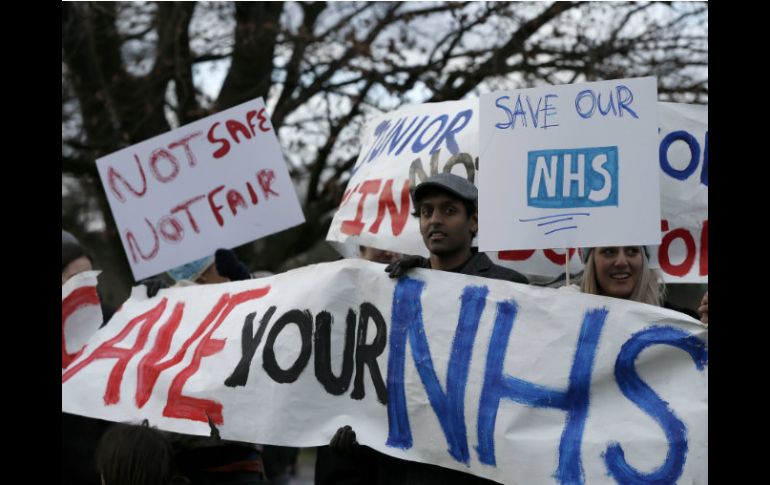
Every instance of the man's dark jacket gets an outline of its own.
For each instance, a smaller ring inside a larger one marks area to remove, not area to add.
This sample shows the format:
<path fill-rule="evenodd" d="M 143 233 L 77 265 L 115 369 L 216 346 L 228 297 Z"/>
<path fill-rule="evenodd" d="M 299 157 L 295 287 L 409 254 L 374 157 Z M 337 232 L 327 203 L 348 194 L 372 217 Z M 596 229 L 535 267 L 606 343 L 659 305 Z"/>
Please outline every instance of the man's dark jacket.
<path fill-rule="evenodd" d="M 484 253 L 478 252 L 476 248 L 472 248 L 473 255 L 463 266 L 451 271 L 462 274 L 474 276 L 479 276 L 493 279 L 504 280 L 518 283 L 529 284 L 529 280 L 523 275 L 515 270 L 494 264 L 488 256 Z M 425 258 L 421 258 L 419 267 L 426 268 L 430 268 L 429 260 Z"/>

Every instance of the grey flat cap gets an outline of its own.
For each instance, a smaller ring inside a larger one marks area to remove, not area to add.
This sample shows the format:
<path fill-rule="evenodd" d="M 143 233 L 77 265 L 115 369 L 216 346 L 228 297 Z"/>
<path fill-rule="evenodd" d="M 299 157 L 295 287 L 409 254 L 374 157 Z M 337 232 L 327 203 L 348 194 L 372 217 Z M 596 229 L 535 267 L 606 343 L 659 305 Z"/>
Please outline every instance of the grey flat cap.
<path fill-rule="evenodd" d="M 416 186 L 412 192 L 413 203 L 422 198 L 427 189 L 434 188 L 438 188 L 449 192 L 461 199 L 476 203 L 478 198 L 478 190 L 472 183 L 465 178 L 451 173 L 440 173 L 430 177 Z"/>

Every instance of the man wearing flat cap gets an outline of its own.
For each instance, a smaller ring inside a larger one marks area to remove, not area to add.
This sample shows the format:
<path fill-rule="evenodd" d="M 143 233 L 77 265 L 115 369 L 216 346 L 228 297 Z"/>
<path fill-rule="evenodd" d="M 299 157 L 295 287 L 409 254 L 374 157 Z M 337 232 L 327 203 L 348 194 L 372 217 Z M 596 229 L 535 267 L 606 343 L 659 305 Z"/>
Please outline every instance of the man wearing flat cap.
<path fill-rule="evenodd" d="M 430 254 L 428 259 L 417 256 L 407 256 L 388 266 L 385 270 L 393 277 L 401 277 L 409 268 L 416 267 L 428 268 L 521 283 L 529 283 L 526 277 L 514 270 L 494 264 L 486 254 L 478 252 L 471 244 L 478 230 L 478 190 L 470 181 L 457 175 L 449 173 L 440 173 L 430 177 L 416 186 L 412 192 L 414 211 L 412 215 L 419 218 L 420 230 L 424 243 Z"/>

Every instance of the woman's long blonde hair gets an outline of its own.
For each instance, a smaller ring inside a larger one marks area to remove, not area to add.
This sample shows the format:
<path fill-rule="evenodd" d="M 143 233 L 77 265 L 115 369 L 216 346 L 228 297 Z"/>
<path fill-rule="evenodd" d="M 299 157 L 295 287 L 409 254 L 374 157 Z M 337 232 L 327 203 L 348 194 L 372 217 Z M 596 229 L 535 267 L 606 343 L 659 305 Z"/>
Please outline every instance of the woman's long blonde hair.
<path fill-rule="evenodd" d="M 632 293 L 628 299 L 634 301 L 650 304 L 662 307 L 665 296 L 666 290 L 665 284 L 656 269 L 649 267 L 649 262 L 645 251 L 640 246 L 640 251 L 642 255 L 642 265 L 640 273 L 640 278 Z M 591 250 L 586 263 L 581 283 L 581 291 L 585 293 L 600 295 L 602 294 L 597 278 L 594 258 L 596 251 Z"/>

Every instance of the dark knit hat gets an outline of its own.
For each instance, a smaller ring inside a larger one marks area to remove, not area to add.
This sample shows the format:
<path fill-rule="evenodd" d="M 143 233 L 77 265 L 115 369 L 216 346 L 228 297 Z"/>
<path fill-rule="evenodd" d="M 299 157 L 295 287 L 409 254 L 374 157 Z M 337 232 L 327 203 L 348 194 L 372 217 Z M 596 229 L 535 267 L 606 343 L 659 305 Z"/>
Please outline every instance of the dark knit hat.
<path fill-rule="evenodd" d="M 76 242 L 63 241 L 62 246 L 62 272 L 72 262 L 82 257 L 86 257 L 93 264 L 92 256 L 87 252 L 83 246 Z"/>

